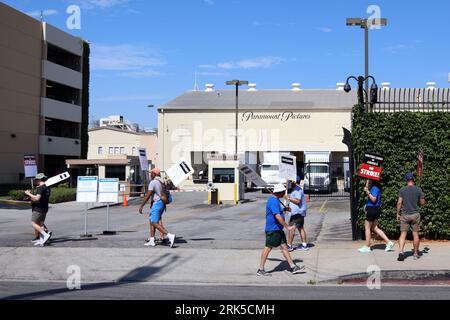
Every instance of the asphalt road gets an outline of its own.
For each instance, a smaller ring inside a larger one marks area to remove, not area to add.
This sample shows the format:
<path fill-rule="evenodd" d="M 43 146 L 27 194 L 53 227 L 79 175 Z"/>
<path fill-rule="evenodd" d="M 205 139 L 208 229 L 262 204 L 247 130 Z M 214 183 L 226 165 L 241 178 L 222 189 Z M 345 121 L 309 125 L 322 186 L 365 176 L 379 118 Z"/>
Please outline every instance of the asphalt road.
<path fill-rule="evenodd" d="M 115 299 L 124 300 L 173 300 L 175 296 L 177 300 L 400 300 L 450 300 L 450 290 L 445 286 L 384 286 L 379 290 L 370 290 L 364 286 L 284 286 L 280 287 L 272 286 L 184 286 L 129 283 L 99 283 L 83 285 L 81 290 L 68 290 L 64 283 L 20 282 L 0 282 L 0 299 L 5 300 L 107 300 Z"/>
<path fill-rule="evenodd" d="M 177 235 L 176 246 L 184 248 L 243 249 L 260 249 L 264 244 L 265 204 L 268 195 L 259 193 L 246 193 L 247 202 L 236 206 L 229 205 L 215 206 L 207 206 L 207 192 L 188 192 L 174 194 L 174 203 L 170 205 L 163 217 L 163 221 L 168 230 Z M 118 233 L 113 236 L 103 236 L 102 231 L 106 229 L 106 209 L 102 208 L 88 211 L 88 232 L 92 234 L 93 238 L 79 238 L 84 231 L 84 205 L 75 203 L 61 204 L 52 206 L 47 217 L 46 224 L 53 231 L 52 246 L 59 247 L 139 248 L 143 247 L 144 241 L 149 235 L 147 214 L 141 215 L 137 212 L 139 201 L 134 201 L 127 207 L 116 206 L 110 209 L 110 227 Z M 322 240 L 351 240 L 351 228 L 349 218 L 349 200 L 334 200 L 318 199 L 310 202 L 308 213 L 305 223 L 309 242 L 313 243 Z M 29 208 L 17 209 L 0 208 L 0 247 L 30 247 L 32 235 L 30 221 L 31 213 Z"/>

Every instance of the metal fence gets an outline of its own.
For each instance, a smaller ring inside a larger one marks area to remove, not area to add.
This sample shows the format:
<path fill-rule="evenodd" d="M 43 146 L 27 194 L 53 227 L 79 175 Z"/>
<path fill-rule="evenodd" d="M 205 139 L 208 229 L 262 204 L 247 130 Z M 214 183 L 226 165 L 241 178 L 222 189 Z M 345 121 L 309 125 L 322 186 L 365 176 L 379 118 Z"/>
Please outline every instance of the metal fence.
<path fill-rule="evenodd" d="M 407 111 L 412 112 L 450 112 L 450 88 L 391 88 L 388 89 L 384 88 L 378 90 L 376 103 L 369 104 L 367 109 L 370 112 L 385 112 L 387 113 Z"/>
<path fill-rule="evenodd" d="M 304 177 L 304 184 L 303 188 L 305 193 L 309 195 L 310 198 L 320 197 L 321 198 L 338 198 L 345 199 L 350 197 L 350 179 L 349 162 L 342 161 L 338 162 L 330 162 L 310 161 L 305 164 Z"/>

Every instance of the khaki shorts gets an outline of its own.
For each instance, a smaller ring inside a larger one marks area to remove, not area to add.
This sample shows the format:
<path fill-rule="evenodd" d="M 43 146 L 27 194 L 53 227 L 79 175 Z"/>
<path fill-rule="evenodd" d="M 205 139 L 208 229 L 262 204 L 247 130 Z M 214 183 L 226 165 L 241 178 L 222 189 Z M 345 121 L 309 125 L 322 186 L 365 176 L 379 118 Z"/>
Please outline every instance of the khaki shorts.
<path fill-rule="evenodd" d="M 420 230 L 420 222 L 421 218 L 419 213 L 415 214 L 402 214 L 400 218 L 400 228 L 401 232 L 408 232 L 411 226 L 412 231 L 415 232 L 419 232 Z"/>
<path fill-rule="evenodd" d="M 32 214 L 32 222 L 34 222 L 38 224 L 46 222 L 45 221 L 46 217 L 46 213 L 36 212 L 38 211 L 33 211 Z"/>

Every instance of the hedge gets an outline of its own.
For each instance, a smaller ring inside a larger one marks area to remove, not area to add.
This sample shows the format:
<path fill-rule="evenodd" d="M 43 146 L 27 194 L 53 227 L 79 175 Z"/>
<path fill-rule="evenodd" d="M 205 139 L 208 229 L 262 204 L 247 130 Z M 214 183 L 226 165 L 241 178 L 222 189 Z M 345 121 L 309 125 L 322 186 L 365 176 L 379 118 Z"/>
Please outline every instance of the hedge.
<path fill-rule="evenodd" d="M 391 239 L 399 236 L 399 226 L 396 220 L 396 206 L 399 190 L 405 185 L 404 174 L 411 171 L 416 177 L 416 184 L 424 190 L 427 204 L 421 208 L 421 236 L 430 239 L 450 239 L 450 117 L 450 113 L 435 112 L 423 113 L 404 112 L 394 113 L 367 113 L 361 114 L 356 106 L 353 112 L 354 118 L 354 125 L 352 135 L 352 140 L 355 158 L 358 165 L 365 152 L 373 152 L 384 156 L 384 169 L 382 175 L 382 215 L 380 219 L 380 226 Z M 367 200 L 363 191 L 366 179 L 359 179 L 359 191 L 361 196 L 358 202 L 359 218 L 359 227 L 363 230 L 364 216 L 364 206 Z M 421 179 L 417 177 L 418 154 L 421 149 L 424 153 L 423 177 Z"/>
<path fill-rule="evenodd" d="M 51 189 L 51 195 L 49 201 L 51 204 L 67 202 L 74 201 L 76 200 L 76 189 L 69 188 L 65 187 L 60 187 Z M 20 201 L 29 201 L 29 198 L 24 195 L 24 190 L 11 190 L 8 194 L 11 200 Z"/>

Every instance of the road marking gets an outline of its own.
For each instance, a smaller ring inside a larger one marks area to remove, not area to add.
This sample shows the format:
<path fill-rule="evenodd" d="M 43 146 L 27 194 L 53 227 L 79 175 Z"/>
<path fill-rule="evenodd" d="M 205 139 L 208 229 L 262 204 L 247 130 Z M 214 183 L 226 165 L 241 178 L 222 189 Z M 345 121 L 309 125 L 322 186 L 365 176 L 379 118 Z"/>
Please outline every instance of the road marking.
<path fill-rule="evenodd" d="M 322 213 L 323 212 L 326 205 L 328 201 L 328 200 L 329 199 L 325 200 L 321 207 L 320 206 L 319 212 Z"/>

